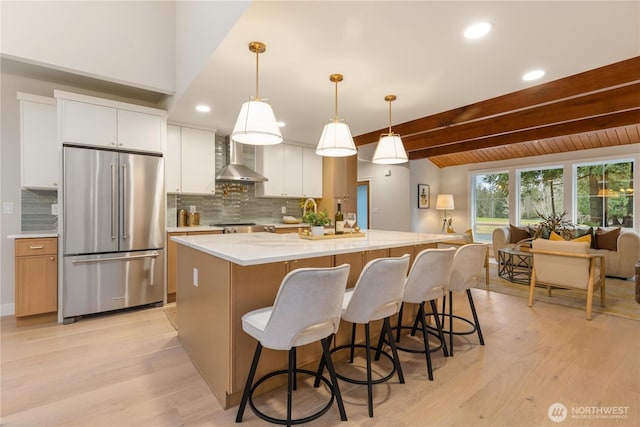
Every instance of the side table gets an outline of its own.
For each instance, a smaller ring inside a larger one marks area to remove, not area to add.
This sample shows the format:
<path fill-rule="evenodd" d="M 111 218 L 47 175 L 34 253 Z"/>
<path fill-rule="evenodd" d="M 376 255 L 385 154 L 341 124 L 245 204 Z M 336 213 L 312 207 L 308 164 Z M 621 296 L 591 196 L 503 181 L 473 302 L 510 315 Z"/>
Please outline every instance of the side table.
<path fill-rule="evenodd" d="M 514 283 L 516 283 L 528 285 L 530 281 L 533 261 L 533 254 L 528 251 L 524 251 L 517 248 L 503 248 L 498 251 L 499 256 L 498 263 L 498 276 Z"/>

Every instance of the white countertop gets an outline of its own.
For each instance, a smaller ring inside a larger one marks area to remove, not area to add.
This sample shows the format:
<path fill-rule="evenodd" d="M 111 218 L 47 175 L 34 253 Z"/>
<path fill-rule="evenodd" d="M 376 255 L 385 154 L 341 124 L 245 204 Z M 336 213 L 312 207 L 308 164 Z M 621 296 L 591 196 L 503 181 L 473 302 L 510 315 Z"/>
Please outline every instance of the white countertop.
<path fill-rule="evenodd" d="M 13 239 L 34 238 L 47 238 L 58 237 L 57 232 L 47 231 L 24 231 L 17 234 L 6 235 L 8 239 Z"/>
<path fill-rule="evenodd" d="M 460 239 L 460 235 L 454 234 L 441 234 L 367 230 L 364 237 L 339 238 L 323 240 L 311 240 L 301 239 L 297 233 L 282 234 L 261 232 L 254 233 L 211 235 L 175 236 L 171 238 L 178 243 L 237 264 L 244 266 L 338 254 L 362 251 L 414 245 Z"/>

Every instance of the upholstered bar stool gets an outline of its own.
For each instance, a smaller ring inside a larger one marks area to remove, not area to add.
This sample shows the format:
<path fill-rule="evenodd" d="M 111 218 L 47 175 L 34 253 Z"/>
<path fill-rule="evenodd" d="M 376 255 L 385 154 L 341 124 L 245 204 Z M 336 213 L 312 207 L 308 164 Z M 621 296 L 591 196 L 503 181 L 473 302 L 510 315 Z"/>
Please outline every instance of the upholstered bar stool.
<path fill-rule="evenodd" d="M 354 359 L 354 352 L 356 347 L 365 348 L 366 366 L 366 380 L 356 379 L 337 373 L 338 378 L 351 383 L 367 385 L 368 391 L 368 415 L 373 418 L 373 385 L 387 381 L 397 372 L 400 383 L 404 383 L 404 378 L 393 338 L 389 319 L 398 312 L 402 299 L 405 280 L 411 256 L 407 254 L 396 258 L 381 258 L 373 260 L 365 265 L 354 287 L 345 292 L 342 309 L 342 319 L 352 323 L 352 336 L 349 344 L 336 347 L 330 352 L 334 353 L 344 349 L 350 349 L 350 364 Z M 382 329 L 375 356 L 376 361 L 383 355 L 393 363 L 393 368 L 390 373 L 379 379 L 372 379 L 371 343 L 370 338 L 370 322 L 383 319 Z M 364 325 L 365 335 L 365 344 L 355 344 L 356 327 L 359 323 Z M 382 350 L 382 342 L 385 333 L 392 351 L 392 356 Z M 318 376 L 322 374 L 324 364 L 322 360 L 318 372 Z M 319 376 L 314 384 L 319 386 Z"/>
<path fill-rule="evenodd" d="M 449 354 L 453 357 L 453 335 L 468 335 L 477 333 L 481 345 L 485 345 L 480 325 L 470 289 L 476 286 L 483 275 L 482 269 L 484 265 L 487 248 L 485 244 L 469 244 L 459 248 L 454 257 L 447 286 L 444 291 L 448 293 L 449 301 L 448 313 L 445 308 L 447 296 L 443 297 L 442 313 L 443 323 L 446 316 L 449 320 L 449 328 L 443 332 L 449 333 Z M 458 315 L 453 314 L 453 292 L 466 292 L 473 318 L 473 321 Z M 454 331 L 454 318 L 459 320 L 471 326 L 471 329 Z"/>
<path fill-rule="evenodd" d="M 425 249 L 416 256 L 406 281 L 402 305 L 400 309 L 396 329 L 396 338 L 398 350 L 414 353 L 425 353 L 428 379 L 433 381 L 433 371 L 430 353 L 442 349 L 444 356 L 449 356 L 437 308 L 436 300 L 444 297 L 444 290 L 447 285 L 454 256 L 457 248 L 452 247 L 444 249 Z M 401 329 L 411 329 L 411 335 L 415 337 L 419 324 L 421 327 L 424 349 L 419 350 L 410 348 L 405 345 L 400 344 Z M 403 310 L 405 303 L 419 304 L 419 309 L 413 326 L 402 326 Z M 431 311 L 428 315 L 433 315 L 436 326 L 435 332 L 426 323 L 425 302 L 429 302 Z M 440 345 L 430 349 L 429 338 L 430 334 L 438 338 Z"/>
<path fill-rule="evenodd" d="M 277 424 L 290 425 L 306 423 L 319 417 L 328 411 L 335 398 L 342 421 L 347 419 L 330 353 L 330 342 L 328 338 L 338 330 L 344 295 L 350 266 L 344 264 L 338 267 L 326 268 L 303 268 L 292 271 L 285 276 L 280 286 L 273 306 L 255 310 L 245 314 L 242 318 L 242 326 L 244 331 L 255 338 L 258 342 L 235 422 L 241 422 L 247 402 L 255 414 L 263 420 Z M 316 377 L 317 372 L 296 368 L 296 348 L 317 341 L 321 342 L 323 353 L 322 359 L 326 364 L 330 377 L 330 381 L 323 377 L 320 379 L 327 385 L 331 395 L 328 403 L 317 412 L 301 419 L 292 419 L 292 402 L 293 392 L 296 387 L 296 375 L 300 373 Z M 287 373 L 287 411 L 286 418 L 281 419 L 268 416 L 254 405 L 253 394 L 257 387 L 268 379 Z M 261 352 L 263 347 L 276 350 L 289 350 L 288 369 L 270 373 L 253 383 Z"/>

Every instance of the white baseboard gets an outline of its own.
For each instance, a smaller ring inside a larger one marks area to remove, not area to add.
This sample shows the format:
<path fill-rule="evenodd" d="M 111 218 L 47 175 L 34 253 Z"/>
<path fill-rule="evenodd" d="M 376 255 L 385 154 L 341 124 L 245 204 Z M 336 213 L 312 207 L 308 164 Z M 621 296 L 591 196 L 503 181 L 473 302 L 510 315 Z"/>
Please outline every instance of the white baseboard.
<path fill-rule="evenodd" d="M 14 303 L 10 303 L 8 304 L 4 304 L 0 305 L 0 316 L 4 316 L 13 315 L 15 314 L 15 305 Z"/>

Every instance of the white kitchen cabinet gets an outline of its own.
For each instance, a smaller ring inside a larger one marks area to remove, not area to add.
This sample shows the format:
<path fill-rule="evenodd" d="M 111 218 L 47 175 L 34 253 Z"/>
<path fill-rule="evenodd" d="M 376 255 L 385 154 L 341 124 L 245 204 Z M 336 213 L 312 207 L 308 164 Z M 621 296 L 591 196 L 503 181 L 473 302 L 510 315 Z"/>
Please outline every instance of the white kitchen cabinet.
<path fill-rule="evenodd" d="M 167 148 L 165 160 L 165 184 L 168 193 L 202 194 L 215 194 L 215 132 L 206 130 L 170 125 L 167 128 Z"/>
<path fill-rule="evenodd" d="M 322 198 L 323 184 L 322 174 L 323 170 L 322 157 L 316 154 L 314 148 L 303 148 L 302 167 L 302 197 Z"/>
<path fill-rule="evenodd" d="M 134 150 L 143 152 L 164 153 L 164 132 L 166 124 L 166 114 L 161 110 L 97 98 L 56 91 L 56 97 L 60 98 L 60 107 L 62 134 L 62 142 L 66 143 Z"/>
<path fill-rule="evenodd" d="M 302 197 L 302 147 L 283 143 L 269 146 L 257 147 L 256 152 L 256 168 L 258 172 L 268 178 L 267 182 L 257 184 L 256 189 L 256 195 L 262 197 Z"/>
<path fill-rule="evenodd" d="M 58 189 L 57 135 L 56 106 L 55 99 L 22 93 L 17 94 L 20 101 L 20 137 L 21 159 L 21 184 L 22 188 L 46 189 Z"/>
<path fill-rule="evenodd" d="M 260 197 L 322 197 L 322 157 L 315 155 L 315 150 L 299 146 L 284 143 L 276 145 L 260 147 L 256 149 L 256 170 L 270 180 L 256 185 L 256 195 Z"/>
<path fill-rule="evenodd" d="M 173 125 L 167 125 L 167 142 L 165 160 L 165 188 L 168 193 L 179 193 L 181 190 L 181 144 L 180 127 Z"/>

